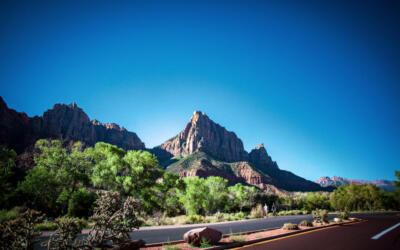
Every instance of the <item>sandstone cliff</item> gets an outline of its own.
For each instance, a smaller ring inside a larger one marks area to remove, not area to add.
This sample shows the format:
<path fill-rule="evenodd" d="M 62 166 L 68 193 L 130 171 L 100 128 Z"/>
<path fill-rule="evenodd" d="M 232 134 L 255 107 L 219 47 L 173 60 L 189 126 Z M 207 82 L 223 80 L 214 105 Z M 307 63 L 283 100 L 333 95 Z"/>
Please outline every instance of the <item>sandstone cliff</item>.
<path fill-rule="evenodd" d="M 0 96 L 0 143 L 4 144 L 18 152 L 22 152 L 34 144 L 37 139 L 44 138 L 52 138 L 59 139 L 63 141 L 81 141 L 88 145 L 94 145 L 96 142 L 101 141 L 113 144 L 123 148 L 127 150 L 132 149 L 145 149 L 144 144 L 135 133 L 127 131 L 125 128 L 122 128 L 115 124 L 103 124 L 95 120 L 91 121 L 85 112 L 74 103 L 69 105 L 61 104 L 54 105 L 53 108 L 47 111 L 41 116 L 29 117 L 24 113 L 19 113 L 14 110 L 8 108 L 6 104 Z"/>
<path fill-rule="evenodd" d="M 210 120 L 207 115 L 199 111 L 195 111 L 190 121 L 186 126 L 184 130 L 175 137 L 161 145 L 160 148 L 176 156 L 177 155 L 186 156 L 198 151 L 205 152 L 214 157 L 221 160 L 230 162 L 247 160 L 248 156 L 247 152 L 244 150 L 242 141 L 238 138 L 235 133 L 226 130 L 226 129 Z"/>

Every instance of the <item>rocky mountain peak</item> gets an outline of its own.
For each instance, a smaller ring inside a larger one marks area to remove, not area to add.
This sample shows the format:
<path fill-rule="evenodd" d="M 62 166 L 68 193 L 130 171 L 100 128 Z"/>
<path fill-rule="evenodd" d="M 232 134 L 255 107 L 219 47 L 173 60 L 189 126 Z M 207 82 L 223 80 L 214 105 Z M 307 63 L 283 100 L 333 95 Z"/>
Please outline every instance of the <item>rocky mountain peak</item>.
<path fill-rule="evenodd" d="M 199 151 L 207 153 L 220 160 L 227 161 L 229 162 L 246 160 L 248 157 L 247 153 L 244 149 L 242 141 L 238 138 L 235 133 L 226 130 L 225 128 L 214 122 L 204 113 L 200 111 L 194 111 L 193 115 L 183 131 L 178 134 L 177 136 L 161 145 L 161 149 L 165 150 L 173 155 L 179 155 L 186 156 Z"/>
<path fill-rule="evenodd" d="M 265 148 L 263 143 L 261 143 L 261 144 L 253 149 L 249 154 L 249 160 L 259 166 L 277 168 L 277 166 L 275 162 L 273 162 L 271 158 L 268 154 Z"/>

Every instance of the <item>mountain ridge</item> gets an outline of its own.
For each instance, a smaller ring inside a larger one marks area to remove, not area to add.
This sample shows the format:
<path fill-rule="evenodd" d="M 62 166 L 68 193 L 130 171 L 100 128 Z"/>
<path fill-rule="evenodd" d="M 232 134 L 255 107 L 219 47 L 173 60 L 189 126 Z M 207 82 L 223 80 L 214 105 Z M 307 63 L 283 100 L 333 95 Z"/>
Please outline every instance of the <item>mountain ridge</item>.
<path fill-rule="evenodd" d="M 322 187 L 337 187 L 343 185 L 356 184 L 354 185 L 369 184 L 373 184 L 382 189 L 390 192 L 396 190 L 396 188 L 393 182 L 394 181 L 384 180 L 378 180 L 370 181 L 355 179 L 349 179 L 337 176 L 334 176 L 331 178 L 327 176 L 324 176 L 319 178 L 316 182 L 317 183 Z"/>

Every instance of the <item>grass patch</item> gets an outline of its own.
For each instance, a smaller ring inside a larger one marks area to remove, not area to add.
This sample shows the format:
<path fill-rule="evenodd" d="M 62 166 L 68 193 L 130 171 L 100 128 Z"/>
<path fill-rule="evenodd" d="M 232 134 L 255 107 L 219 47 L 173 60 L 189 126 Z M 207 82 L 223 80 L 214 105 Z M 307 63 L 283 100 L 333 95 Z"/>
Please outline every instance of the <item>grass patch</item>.
<path fill-rule="evenodd" d="M 4 209 L 2 210 L 0 210 L 0 224 L 9 220 L 14 219 L 18 216 L 18 212 L 14 210 L 9 210 L 9 211 Z"/>

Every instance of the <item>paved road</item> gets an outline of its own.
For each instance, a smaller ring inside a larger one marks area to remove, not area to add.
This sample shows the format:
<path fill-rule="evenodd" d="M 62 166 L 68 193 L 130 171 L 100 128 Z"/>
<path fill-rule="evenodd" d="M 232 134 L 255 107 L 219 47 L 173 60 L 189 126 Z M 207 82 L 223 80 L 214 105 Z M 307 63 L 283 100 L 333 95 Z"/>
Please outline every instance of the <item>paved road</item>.
<path fill-rule="evenodd" d="M 144 227 L 129 234 L 132 239 L 142 239 L 147 243 L 155 243 L 180 240 L 183 240 L 183 234 L 191 229 L 206 226 L 219 230 L 224 234 L 235 233 L 259 230 L 280 227 L 286 222 L 298 223 L 304 219 L 312 220 L 312 215 L 297 215 L 295 216 L 282 216 L 270 217 L 266 219 L 257 219 L 251 220 L 216 223 L 193 225 L 172 226 L 150 227 Z M 379 216 L 380 213 L 375 214 L 359 213 L 354 213 L 350 216 L 361 218 L 368 218 L 372 216 Z M 35 249 L 44 249 L 39 246 L 39 244 L 35 244 Z M 47 236 L 40 237 L 42 242 L 48 238 Z M 328 219 L 335 217 L 335 214 L 329 214 Z"/>
<path fill-rule="evenodd" d="M 381 250 L 400 249 L 400 227 L 396 227 L 396 228 L 383 235 L 378 239 L 370 239 L 374 236 L 400 222 L 400 216 L 393 214 L 375 214 L 373 215 L 363 215 L 363 217 L 369 220 L 365 222 L 341 226 L 337 226 L 330 228 L 306 233 L 299 235 L 295 235 L 279 239 L 262 242 L 247 246 L 237 249 L 250 250 L 263 250 L 261 249 L 277 250 L 294 249 L 299 250 L 303 249 L 312 250 L 317 250 L 321 249 L 328 250 L 346 249 L 357 250 Z"/>

